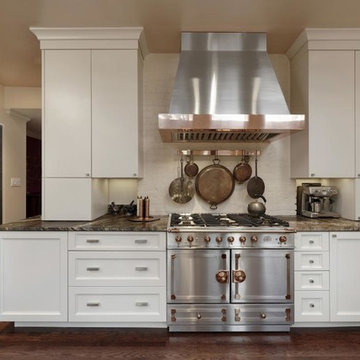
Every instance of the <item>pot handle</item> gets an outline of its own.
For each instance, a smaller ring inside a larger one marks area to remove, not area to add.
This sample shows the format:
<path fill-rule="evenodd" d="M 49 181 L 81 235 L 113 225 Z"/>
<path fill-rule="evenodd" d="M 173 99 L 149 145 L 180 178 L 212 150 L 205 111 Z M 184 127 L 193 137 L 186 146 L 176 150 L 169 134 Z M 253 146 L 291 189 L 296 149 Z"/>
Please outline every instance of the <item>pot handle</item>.
<path fill-rule="evenodd" d="M 254 194 L 254 197 L 259 198 L 261 198 L 264 202 L 265 204 L 266 202 L 266 198 L 262 195 L 258 194 Z"/>

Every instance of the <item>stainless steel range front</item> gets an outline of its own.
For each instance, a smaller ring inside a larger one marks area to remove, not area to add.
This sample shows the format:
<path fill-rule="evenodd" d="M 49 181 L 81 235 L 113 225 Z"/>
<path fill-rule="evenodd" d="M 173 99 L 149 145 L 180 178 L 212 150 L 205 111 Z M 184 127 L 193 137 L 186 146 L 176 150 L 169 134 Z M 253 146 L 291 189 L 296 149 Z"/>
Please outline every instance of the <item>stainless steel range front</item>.
<path fill-rule="evenodd" d="M 293 321 L 293 312 L 294 290 L 293 286 L 294 246 L 294 231 L 287 222 L 270 216 L 256 217 L 244 214 L 170 214 L 167 239 L 168 255 L 168 323 L 170 331 L 288 331 Z"/>

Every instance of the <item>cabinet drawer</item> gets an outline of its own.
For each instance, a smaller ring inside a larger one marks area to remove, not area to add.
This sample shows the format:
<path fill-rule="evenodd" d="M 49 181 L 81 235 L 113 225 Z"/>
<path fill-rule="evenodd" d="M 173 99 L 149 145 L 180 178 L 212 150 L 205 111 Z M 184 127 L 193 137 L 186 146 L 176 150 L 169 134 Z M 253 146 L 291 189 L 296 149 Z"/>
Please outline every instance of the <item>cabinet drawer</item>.
<path fill-rule="evenodd" d="M 69 232 L 69 250 L 155 250 L 166 250 L 166 233 L 154 232 L 78 232 Z"/>
<path fill-rule="evenodd" d="M 295 270 L 329 270 L 329 253 L 327 252 L 316 253 L 304 252 L 295 252 Z"/>
<path fill-rule="evenodd" d="M 295 291 L 295 322 L 310 322 L 325 321 L 329 321 L 329 291 Z"/>
<path fill-rule="evenodd" d="M 166 252 L 100 252 L 82 251 L 84 252 L 71 251 L 69 254 L 69 286 L 166 286 Z"/>
<path fill-rule="evenodd" d="M 69 287 L 69 321 L 76 321 L 80 322 L 84 321 L 99 322 L 118 322 L 122 321 L 129 322 L 166 322 L 166 295 L 165 287 L 142 288 L 128 287 L 121 288 L 115 287 L 109 287 L 105 288 L 101 287 Z"/>
<path fill-rule="evenodd" d="M 326 232 L 317 232 L 315 233 L 297 233 L 295 237 L 295 250 L 306 251 L 328 251 L 329 247 L 329 234 Z"/>
<path fill-rule="evenodd" d="M 329 271 L 303 271 L 305 272 L 295 271 L 295 290 L 329 290 Z"/>

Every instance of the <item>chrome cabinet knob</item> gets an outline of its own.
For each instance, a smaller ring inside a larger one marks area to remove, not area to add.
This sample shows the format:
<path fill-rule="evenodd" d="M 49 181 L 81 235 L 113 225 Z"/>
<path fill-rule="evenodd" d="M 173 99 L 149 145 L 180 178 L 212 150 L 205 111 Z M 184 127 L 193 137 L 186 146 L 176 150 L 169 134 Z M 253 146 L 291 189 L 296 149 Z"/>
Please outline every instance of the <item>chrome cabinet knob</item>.
<path fill-rule="evenodd" d="M 263 320 L 264 319 L 267 317 L 265 313 L 261 313 L 260 316 Z"/>

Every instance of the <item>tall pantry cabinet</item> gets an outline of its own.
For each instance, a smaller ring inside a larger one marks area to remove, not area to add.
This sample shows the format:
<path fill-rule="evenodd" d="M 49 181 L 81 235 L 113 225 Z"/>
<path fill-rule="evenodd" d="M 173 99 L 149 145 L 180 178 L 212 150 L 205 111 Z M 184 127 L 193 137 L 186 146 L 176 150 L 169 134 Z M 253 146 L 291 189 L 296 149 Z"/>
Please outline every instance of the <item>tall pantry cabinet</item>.
<path fill-rule="evenodd" d="M 108 178 L 137 178 L 142 176 L 142 68 L 145 45 L 141 28 L 32 28 L 31 31 L 38 37 L 42 51 L 42 83 L 43 101 L 42 124 L 43 149 L 42 196 L 42 220 L 91 220 L 106 213 L 108 201 Z"/>
<path fill-rule="evenodd" d="M 338 206 L 337 211 L 344 217 L 355 220 L 360 220 L 360 29 L 305 29 L 290 48 L 287 53 L 290 60 L 291 70 L 291 111 L 297 113 L 305 113 L 307 122 L 306 129 L 291 136 L 291 178 L 303 178 L 328 179 L 330 185 L 339 187 Z"/>

